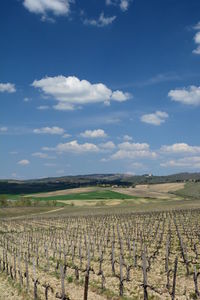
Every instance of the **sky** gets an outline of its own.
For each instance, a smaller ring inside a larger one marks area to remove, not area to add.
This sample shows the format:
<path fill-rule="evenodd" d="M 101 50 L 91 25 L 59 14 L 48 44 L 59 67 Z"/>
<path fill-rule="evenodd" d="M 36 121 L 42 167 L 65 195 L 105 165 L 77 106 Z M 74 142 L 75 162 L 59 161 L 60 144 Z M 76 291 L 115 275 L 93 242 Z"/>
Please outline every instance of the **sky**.
<path fill-rule="evenodd" d="M 98 173 L 115 173 L 164 175 L 180 172 L 200 172 L 200 166 L 200 34 L 200 0 L 22 0 L 0 0 L 0 34 L 1 38 L 0 59 L 0 178 L 24 179 Z"/>

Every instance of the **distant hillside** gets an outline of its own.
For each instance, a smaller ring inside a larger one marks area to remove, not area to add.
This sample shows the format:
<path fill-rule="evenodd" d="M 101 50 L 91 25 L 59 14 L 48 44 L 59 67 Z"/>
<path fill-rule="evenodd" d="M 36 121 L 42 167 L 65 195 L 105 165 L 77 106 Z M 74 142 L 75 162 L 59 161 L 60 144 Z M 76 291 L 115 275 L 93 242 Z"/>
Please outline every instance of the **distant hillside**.
<path fill-rule="evenodd" d="M 193 182 L 189 182 L 185 184 L 184 188 L 179 190 L 173 193 L 175 194 L 185 198 L 189 198 L 200 199 L 200 182 L 195 183 Z"/>
<path fill-rule="evenodd" d="M 124 174 L 98 174 L 84 175 L 70 176 L 40 179 L 20 181 L 18 180 L 0 180 L 0 194 L 23 194 L 52 191 L 73 188 L 91 186 L 129 186 L 133 186 L 137 184 L 145 184 L 168 183 L 175 182 L 200 181 L 200 173 L 181 173 L 165 176 L 155 176 L 146 174 L 139 176 L 135 176 Z"/>

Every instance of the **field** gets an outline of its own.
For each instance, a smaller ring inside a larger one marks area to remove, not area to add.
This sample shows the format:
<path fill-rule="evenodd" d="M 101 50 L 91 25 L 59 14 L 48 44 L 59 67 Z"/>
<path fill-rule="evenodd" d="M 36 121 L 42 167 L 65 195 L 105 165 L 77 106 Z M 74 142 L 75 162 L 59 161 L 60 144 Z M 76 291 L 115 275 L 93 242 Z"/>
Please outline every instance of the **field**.
<path fill-rule="evenodd" d="M 59 195 L 57 192 L 57 195 L 48 196 L 46 195 L 33 197 L 33 199 L 37 199 L 42 200 L 46 199 L 49 200 L 93 200 L 99 200 L 118 199 L 131 199 L 135 198 L 134 196 L 130 196 L 125 194 L 120 193 L 122 192 L 118 192 L 102 189 L 98 189 L 100 190 L 88 191 L 84 191 L 84 190 L 80 193 L 74 193 L 62 195 Z"/>
<path fill-rule="evenodd" d="M 165 199 L 178 199 L 178 197 L 172 193 L 175 192 L 183 188 L 184 188 L 184 183 L 165 183 L 163 184 L 143 185 L 136 185 L 136 187 L 134 188 L 127 188 L 123 189 L 123 193 L 125 193 L 128 195 L 133 196 L 146 198 Z M 117 187 L 116 191 L 120 191 L 122 189 L 118 188 Z"/>
<path fill-rule="evenodd" d="M 175 191 L 175 194 L 182 197 L 187 198 L 199 199 L 200 197 L 200 184 L 198 181 L 197 183 L 189 182 L 190 183 L 186 183 L 183 188 L 177 191 Z"/>
<path fill-rule="evenodd" d="M 63 201 L 66 205 L 59 208 L 36 207 L 26 208 L 4 208 L 0 210 L 0 299 L 38 299 L 103 300 L 110 299 L 115 300 L 158 299 L 196 299 L 200 298 L 198 277 L 200 265 L 200 201 L 197 197 L 193 198 L 180 195 L 180 191 L 188 187 L 181 184 L 163 184 L 159 185 L 144 185 L 134 188 L 115 188 L 110 189 L 94 188 L 85 188 L 39 194 L 33 194 L 34 199 Z"/>

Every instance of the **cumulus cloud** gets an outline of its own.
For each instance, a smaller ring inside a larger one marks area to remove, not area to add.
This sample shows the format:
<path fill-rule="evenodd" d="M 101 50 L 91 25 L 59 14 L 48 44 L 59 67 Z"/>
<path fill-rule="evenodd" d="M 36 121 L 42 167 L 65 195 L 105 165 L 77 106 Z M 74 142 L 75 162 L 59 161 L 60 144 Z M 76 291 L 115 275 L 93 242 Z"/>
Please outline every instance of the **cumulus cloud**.
<path fill-rule="evenodd" d="M 25 159 L 18 161 L 18 164 L 22 166 L 25 166 L 30 164 L 30 161 L 26 159 Z"/>
<path fill-rule="evenodd" d="M 58 76 L 54 77 L 47 77 L 40 80 L 35 80 L 32 84 L 32 86 L 41 90 L 45 96 L 49 96 L 53 98 L 59 102 L 54 107 L 54 109 L 61 110 L 72 110 L 82 105 L 93 103 L 98 103 L 102 102 L 107 104 L 112 101 L 123 102 L 131 98 L 131 96 L 129 93 L 125 93 L 121 91 L 113 91 L 106 86 L 106 85 L 101 83 L 93 84 L 86 80 L 81 80 L 74 76 L 64 77 L 66 76 Z"/>
<path fill-rule="evenodd" d="M 52 15 L 57 16 L 68 15 L 70 11 L 70 3 L 74 2 L 71 0 L 24 0 L 23 3 L 24 6 L 29 12 L 42 15 L 43 17 L 43 21 L 45 18 L 50 19 L 47 17 L 49 13 L 54 14 Z"/>
<path fill-rule="evenodd" d="M 146 114 L 142 115 L 141 120 L 142 122 L 150 124 L 157 126 L 162 125 L 160 124 L 165 123 L 166 119 L 169 117 L 167 113 L 166 112 L 158 111 L 154 112 L 156 113 Z"/>
<path fill-rule="evenodd" d="M 88 138 L 103 138 L 107 137 L 107 135 L 104 130 L 100 129 L 96 129 L 98 130 L 87 130 L 79 135 L 83 136 L 81 137 Z"/>
<path fill-rule="evenodd" d="M 185 143 L 176 143 L 172 145 L 165 145 L 160 148 L 161 152 L 175 154 L 187 153 L 190 154 L 200 153 L 200 146 L 191 146 Z"/>
<path fill-rule="evenodd" d="M 64 129 L 59 127 L 54 126 L 52 127 L 46 127 L 35 129 L 32 131 L 36 134 L 44 134 L 59 135 L 63 135 L 65 131 Z"/>
<path fill-rule="evenodd" d="M 85 19 L 84 22 L 85 25 L 90 25 L 98 27 L 104 27 L 109 25 L 113 23 L 116 18 L 116 16 L 106 17 L 105 17 L 103 12 L 102 12 L 99 17 L 98 19 Z"/>
<path fill-rule="evenodd" d="M 159 164 L 163 167 L 172 167 L 189 168 L 195 168 L 199 169 L 200 167 L 200 156 L 195 156 L 193 157 L 186 157 L 175 160 L 170 160 L 166 162 Z"/>
<path fill-rule="evenodd" d="M 200 105 L 200 87 L 195 86 L 191 86 L 187 88 L 186 88 L 171 90 L 168 94 L 168 95 L 171 99 L 173 101 L 179 102 L 188 105 L 192 105 L 196 106 Z"/>
<path fill-rule="evenodd" d="M 98 146 L 102 149 L 107 150 L 111 150 L 115 149 L 116 146 L 115 145 L 112 141 L 109 141 L 105 143 L 102 143 Z"/>
<path fill-rule="evenodd" d="M 195 35 L 194 37 L 194 41 L 197 46 L 196 49 L 193 50 L 193 53 L 199 55 L 200 55 L 200 23 L 199 21 L 195 27 L 194 25 L 194 29 L 198 31 Z"/>
<path fill-rule="evenodd" d="M 119 149 L 124 150 L 136 151 L 139 150 L 139 151 L 142 150 L 149 150 L 150 147 L 149 144 L 145 143 L 136 143 L 125 142 L 121 143 L 118 145 Z"/>
<path fill-rule="evenodd" d="M 111 159 L 134 159 L 139 157 L 142 158 L 154 158 L 156 157 L 156 153 L 150 150 L 150 148 L 149 144 L 145 143 L 137 143 L 123 142 L 125 143 L 120 143 L 118 146 L 119 150 L 111 156 Z"/>
<path fill-rule="evenodd" d="M 139 150 L 131 151 L 123 150 L 119 150 L 110 157 L 113 159 L 127 159 L 144 158 L 154 158 L 156 157 L 156 153 L 148 150 Z"/>
<path fill-rule="evenodd" d="M 123 138 L 125 141 L 131 141 L 133 138 L 132 137 L 128 135 L 124 135 Z"/>
<path fill-rule="evenodd" d="M 12 93 L 16 92 L 15 84 L 9 83 L 0 83 L 0 92 L 3 92 Z"/>
<path fill-rule="evenodd" d="M 64 16 L 69 16 L 71 9 L 72 4 L 75 3 L 75 0 L 23 0 L 22 2 L 24 7 L 31 13 L 33 13 L 41 16 L 41 20 L 45 22 L 45 21 L 53 23 L 55 23 L 55 18 L 53 17 Z M 105 16 L 103 11 L 99 16 L 98 18 L 89 18 L 91 19 L 85 18 L 83 21 L 84 24 L 99 27 L 103 27 L 107 26 L 111 24 L 115 21 L 116 17 L 117 16 Z M 124 12 L 128 10 L 129 7 L 132 0 L 107 0 L 105 1 L 106 5 L 113 5 L 120 8 L 120 10 Z M 81 10 L 81 17 L 82 19 L 85 13 L 84 10 Z M 77 9 L 79 9 L 78 6 Z"/>
<path fill-rule="evenodd" d="M 59 153 L 65 153 L 69 152 L 74 153 L 81 153 L 94 152 L 98 152 L 99 150 L 98 146 L 94 144 L 90 143 L 86 143 L 80 144 L 75 140 L 74 140 L 67 143 L 59 143 L 55 148 L 43 147 L 42 149 L 45 151 L 55 151 Z"/>

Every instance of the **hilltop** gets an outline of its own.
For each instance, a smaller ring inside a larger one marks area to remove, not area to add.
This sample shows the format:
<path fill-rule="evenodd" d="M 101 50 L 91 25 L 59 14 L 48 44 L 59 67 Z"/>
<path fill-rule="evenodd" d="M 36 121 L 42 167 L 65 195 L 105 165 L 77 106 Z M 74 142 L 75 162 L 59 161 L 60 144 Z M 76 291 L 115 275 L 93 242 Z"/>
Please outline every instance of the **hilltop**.
<path fill-rule="evenodd" d="M 164 176 L 155 176 L 151 174 L 138 175 L 120 174 L 92 174 L 86 175 L 68 176 L 47 178 L 26 180 L 9 180 L 11 179 L 0 180 L 0 194 L 14 194 L 25 193 L 23 194 L 32 193 L 45 192 L 66 189 L 83 187 L 94 186 L 99 186 L 108 187 L 112 186 L 127 187 L 134 186 L 138 184 L 154 184 L 163 183 L 184 182 L 193 181 L 197 182 L 200 181 L 200 173 L 180 173 Z"/>

